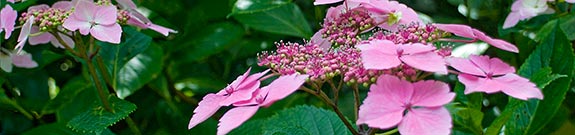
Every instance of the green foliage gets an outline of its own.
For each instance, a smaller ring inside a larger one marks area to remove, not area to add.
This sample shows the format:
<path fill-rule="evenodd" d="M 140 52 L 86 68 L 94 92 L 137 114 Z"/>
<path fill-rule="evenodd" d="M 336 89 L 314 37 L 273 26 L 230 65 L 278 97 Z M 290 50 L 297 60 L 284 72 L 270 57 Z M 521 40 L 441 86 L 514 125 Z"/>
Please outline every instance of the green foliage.
<path fill-rule="evenodd" d="M 113 109 L 113 112 L 106 111 L 101 104 L 95 104 L 89 108 L 89 109 L 75 117 L 67 123 L 67 126 L 71 128 L 76 131 L 84 133 L 102 133 L 106 127 L 110 126 L 119 121 L 127 117 L 131 113 L 136 110 L 136 105 L 127 101 L 123 100 L 113 97 L 111 97 L 109 101 Z"/>
<path fill-rule="evenodd" d="M 312 36 L 312 32 L 300 9 L 296 4 L 290 3 L 286 1 L 264 0 L 238 0 L 235 4 L 233 9 L 231 15 L 241 23 L 257 30 L 274 33 L 295 36 L 303 38 L 308 38 Z M 250 3 L 249 8 L 244 8 L 246 3 Z M 252 4 L 255 6 L 250 6 Z"/>

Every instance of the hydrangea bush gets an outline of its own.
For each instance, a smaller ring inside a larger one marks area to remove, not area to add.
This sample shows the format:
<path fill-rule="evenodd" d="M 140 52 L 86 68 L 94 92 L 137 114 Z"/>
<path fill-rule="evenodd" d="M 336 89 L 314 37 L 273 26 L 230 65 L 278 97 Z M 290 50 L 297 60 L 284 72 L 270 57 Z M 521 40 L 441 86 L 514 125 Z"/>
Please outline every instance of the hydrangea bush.
<path fill-rule="evenodd" d="M 387 0 L 319 0 L 309 1 L 269 0 L 237 0 L 230 9 L 220 11 L 221 7 L 229 4 L 215 4 L 201 0 L 169 2 L 163 1 L 102 0 L 38 1 L 2 0 L 0 14 L 0 30 L 4 35 L 1 45 L 0 62 L 0 134 L 260 134 L 345 134 L 362 135 L 385 134 L 429 135 L 446 134 L 560 134 L 571 129 L 574 91 L 571 85 L 575 66 L 573 46 L 575 39 L 575 9 L 573 0 L 520 0 L 479 2 L 474 0 L 444 2 L 458 7 L 458 12 L 467 19 L 467 23 L 443 20 L 433 21 L 438 16 L 426 17 L 424 11 L 416 11 L 418 2 Z M 138 4 L 147 3 L 156 10 L 164 10 L 159 14 Z M 490 11 L 478 10 L 484 5 L 502 8 Z M 171 17 L 177 25 L 171 24 L 161 17 Z M 304 16 L 304 12 L 314 12 L 316 17 Z M 308 23 L 318 21 L 313 31 Z M 243 72 L 239 77 L 232 72 Z M 302 10 L 298 6 L 311 7 Z M 498 17 L 494 12 L 502 12 Z"/>

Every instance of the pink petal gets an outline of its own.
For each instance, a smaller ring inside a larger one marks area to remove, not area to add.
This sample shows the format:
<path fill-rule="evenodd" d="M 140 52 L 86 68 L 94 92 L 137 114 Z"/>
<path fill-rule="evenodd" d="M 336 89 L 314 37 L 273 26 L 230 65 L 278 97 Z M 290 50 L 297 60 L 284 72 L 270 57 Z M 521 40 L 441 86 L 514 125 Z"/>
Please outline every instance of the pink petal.
<path fill-rule="evenodd" d="M 90 22 L 81 20 L 76 18 L 77 17 L 71 16 L 63 22 L 63 27 L 71 31 L 79 30 L 79 31 L 82 35 L 86 35 L 90 33 L 91 26 Z"/>
<path fill-rule="evenodd" d="M 519 14 L 515 12 L 511 12 L 506 18 L 504 23 L 503 25 L 503 29 L 511 28 L 512 27 L 516 25 L 520 20 L 520 16 Z"/>
<path fill-rule="evenodd" d="M 291 74 L 293 75 L 281 76 L 275 80 L 267 86 L 262 88 L 262 91 L 269 91 L 265 97 L 265 99 L 261 105 L 262 106 L 268 107 L 276 101 L 280 100 L 286 97 L 294 92 L 299 89 L 301 85 L 305 82 L 309 75 L 305 75 Z"/>
<path fill-rule="evenodd" d="M 449 58 L 446 60 L 449 65 L 459 71 L 465 73 L 480 76 L 486 76 L 486 75 L 482 69 L 480 68 L 469 59 L 459 58 L 458 58 L 452 57 L 454 58 Z M 470 56 L 473 57 L 475 56 Z"/>
<path fill-rule="evenodd" d="M 74 48 L 75 47 L 75 43 L 73 39 L 70 37 L 64 34 L 60 33 L 58 33 L 62 39 L 70 48 Z M 66 48 L 55 38 L 52 38 L 50 42 L 54 47 L 62 48 Z"/>
<path fill-rule="evenodd" d="M 0 12 L 0 19 L 1 29 L 2 27 L 5 31 L 5 39 L 7 39 L 12 35 L 10 34 L 14 31 L 14 27 L 17 16 L 17 11 L 14 10 L 10 5 L 6 5 Z"/>
<path fill-rule="evenodd" d="M 482 78 L 475 76 L 463 73 L 458 76 L 459 81 L 465 85 L 465 94 L 469 94 L 474 92 L 478 92 L 493 93 L 501 91 L 502 87 L 506 84 L 502 84 L 496 81 L 494 81 L 490 79 Z"/>
<path fill-rule="evenodd" d="M 18 51 L 19 53 L 22 50 L 29 35 L 32 27 L 32 25 L 35 19 L 34 16 L 30 16 L 23 25 L 17 41 L 18 41 L 18 43 L 15 47 Z"/>
<path fill-rule="evenodd" d="M 409 88 L 401 87 L 401 84 L 408 87 L 412 85 L 407 82 L 401 81 L 397 78 L 392 76 L 387 75 L 383 75 L 378 79 L 376 84 L 372 85 L 368 94 L 362 105 L 360 106 L 359 113 L 359 117 L 356 124 L 366 124 L 370 127 L 385 129 L 390 128 L 398 124 L 401 120 L 405 109 L 403 106 L 404 105 L 401 99 L 402 98 L 401 93 L 396 93 L 403 91 L 407 92 Z M 399 90 L 393 90 L 398 87 L 399 87 Z M 404 93 L 407 94 L 412 94 L 410 93 Z"/>
<path fill-rule="evenodd" d="M 400 134 L 409 135 L 449 135 L 452 127 L 452 121 L 449 111 L 444 107 L 438 107 L 436 108 L 418 108 L 409 110 L 406 115 L 399 125 L 398 128 Z"/>
<path fill-rule="evenodd" d="M 316 5 L 321 5 L 335 3 L 343 1 L 344 0 L 315 0 L 313 4 Z"/>
<path fill-rule="evenodd" d="M 121 40 L 122 33 L 122 29 L 120 25 L 116 23 L 114 24 L 109 26 L 103 25 L 97 25 L 93 26 L 91 30 L 90 29 L 90 34 L 95 38 L 101 41 L 110 42 L 110 43 L 119 44 Z"/>
<path fill-rule="evenodd" d="M 310 43 L 316 45 L 323 50 L 329 50 L 327 49 L 331 48 L 331 42 L 330 42 L 324 38 L 322 37 L 322 33 L 320 31 L 316 32 L 312 37 L 311 36 Z"/>
<path fill-rule="evenodd" d="M 224 97 L 219 95 L 213 94 L 207 94 L 199 103 L 197 107 L 195 108 L 194 113 L 194 114 L 191 119 L 188 126 L 188 130 L 194 127 L 198 124 L 204 121 L 217 112 L 217 110 L 221 107 L 219 103 Z"/>
<path fill-rule="evenodd" d="M 59 1 L 55 3 L 52 6 L 52 8 L 54 8 L 66 10 L 70 10 L 72 7 L 72 2 L 70 1 Z"/>
<path fill-rule="evenodd" d="M 518 53 L 519 50 L 518 49 L 516 46 L 503 40 L 498 39 L 494 39 L 488 36 L 484 33 L 478 30 L 474 29 L 473 28 L 473 32 L 477 37 L 477 39 L 481 40 L 491 45 L 500 49 L 512 52 Z"/>
<path fill-rule="evenodd" d="M 224 114 L 220 120 L 220 122 L 218 125 L 217 134 L 220 135 L 224 135 L 228 133 L 239 126 L 246 121 L 256 113 L 259 108 L 259 106 L 246 106 L 242 107 L 236 107 L 230 110 Z"/>
<path fill-rule="evenodd" d="M 535 84 L 526 79 L 515 74 L 508 74 L 503 76 L 495 78 L 494 77 L 494 81 L 497 81 L 506 84 L 506 89 L 505 87 L 502 91 L 506 94 L 515 98 L 526 100 L 530 98 L 532 98 L 543 99 L 543 95 L 542 93 Z"/>
<path fill-rule="evenodd" d="M 30 54 L 25 54 L 21 55 L 11 55 L 12 63 L 13 61 L 14 66 L 24 68 L 34 68 L 38 66 L 38 64 L 32 59 L 32 55 Z"/>
<path fill-rule="evenodd" d="M 474 39 L 476 38 L 475 34 L 473 33 L 473 29 L 470 27 L 465 25 L 455 24 L 434 24 L 434 26 L 443 31 L 452 33 L 458 36 Z"/>
<path fill-rule="evenodd" d="M 77 4 L 75 7 L 75 11 L 71 14 L 69 18 L 74 18 L 79 21 L 91 22 L 94 21 L 95 16 L 97 11 L 97 6 L 93 2 L 85 0 L 78 0 Z M 116 14 L 115 12 L 114 14 Z"/>
<path fill-rule="evenodd" d="M 505 63 L 501 60 L 497 58 L 489 58 L 489 56 L 483 56 L 471 55 L 469 58 L 472 63 L 481 69 L 486 73 L 491 73 L 494 75 L 502 75 L 515 72 L 515 69 L 509 65 Z"/>
<path fill-rule="evenodd" d="M 129 9 L 127 8 L 133 9 L 137 8 L 137 7 L 133 1 L 131 0 L 116 0 L 116 2 L 122 7 L 120 8 Z"/>
<path fill-rule="evenodd" d="M 435 107 L 442 106 L 450 102 L 454 99 L 455 95 L 455 93 L 451 92 L 449 86 L 445 83 L 438 81 L 434 81 L 428 80 L 430 81 L 421 81 L 414 83 L 413 84 L 414 90 L 413 95 L 411 99 L 411 104 L 415 106 L 431 107 Z"/>
<path fill-rule="evenodd" d="M 30 45 L 35 45 L 48 43 L 52 39 L 52 35 L 50 33 L 46 32 L 37 36 L 31 36 L 28 41 Z M 38 33 L 39 31 L 39 30 L 38 26 L 32 26 L 30 34 L 31 33 Z"/>
<path fill-rule="evenodd" d="M 260 80 L 259 80 L 263 75 L 267 74 L 270 70 L 269 69 L 259 73 L 256 73 L 245 78 L 241 83 L 236 86 L 236 89 L 240 90 L 242 89 L 246 89 L 253 88 L 254 85 L 259 88 L 259 84 Z"/>
<path fill-rule="evenodd" d="M 39 10 L 48 9 L 51 7 L 49 5 L 43 4 L 39 4 L 41 5 L 30 6 L 27 10 L 27 12 L 31 12 L 33 10 Z"/>
<path fill-rule="evenodd" d="M 260 83 L 259 78 L 266 74 L 269 70 L 251 75 L 252 76 L 248 76 L 250 71 L 251 71 L 251 67 L 248 71 L 241 76 L 240 76 L 235 80 L 227 87 L 223 90 L 217 93 L 221 95 L 226 94 L 228 94 L 228 97 L 219 104 L 223 106 L 228 106 L 237 102 L 249 100 L 254 96 L 253 93 L 260 87 Z M 228 93 L 227 90 L 232 90 L 233 92 L 232 93 Z"/>
<path fill-rule="evenodd" d="M 96 9 L 96 11 L 94 17 L 94 22 L 99 25 L 111 25 L 116 23 L 117 17 L 117 13 L 118 11 L 116 7 L 114 6 L 98 6 Z"/>
<path fill-rule="evenodd" d="M 415 43 L 411 44 L 397 45 L 397 47 L 402 49 L 403 50 L 403 54 L 409 54 L 424 53 L 434 51 L 436 49 L 434 45 L 426 45 L 419 43 Z"/>
<path fill-rule="evenodd" d="M 177 31 L 161 26 L 154 24 L 150 24 L 150 26 L 148 28 L 160 33 L 165 36 L 168 36 L 170 32 L 171 33 L 177 33 Z"/>
<path fill-rule="evenodd" d="M 363 66 L 367 69 L 388 69 L 399 66 L 401 62 L 398 57 L 397 52 L 396 46 L 393 42 L 386 40 L 376 40 L 369 43 L 371 44 L 366 44 L 358 45 L 357 48 L 361 50 L 361 55 Z"/>
<path fill-rule="evenodd" d="M 418 69 L 429 72 L 433 72 L 441 74 L 447 74 L 447 68 L 444 60 L 443 57 L 434 52 L 428 52 L 424 53 L 420 53 L 408 55 L 404 55 L 400 57 L 401 61 L 402 61 L 406 64 L 417 69 Z"/>

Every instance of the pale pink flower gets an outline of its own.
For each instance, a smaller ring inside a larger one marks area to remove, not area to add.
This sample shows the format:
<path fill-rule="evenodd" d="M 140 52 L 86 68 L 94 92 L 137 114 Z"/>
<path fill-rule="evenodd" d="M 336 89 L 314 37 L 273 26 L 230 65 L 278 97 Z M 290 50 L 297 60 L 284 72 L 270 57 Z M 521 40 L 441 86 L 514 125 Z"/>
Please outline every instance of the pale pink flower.
<path fill-rule="evenodd" d="M 468 26 L 459 24 L 434 24 L 434 26 L 443 31 L 452 33 L 458 36 L 469 38 L 476 40 L 480 40 L 492 45 L 493 46 L 498 48 L 504 50 L 517 53 L 518 52 L 519 52 L 518 48 L 514 45 L 510 43 L 500 39 L 495 39 L 488 36 L 484 33 L 476 29 L 474 29 Z"/>
<path fill-rule="evenodd" d="M 29 44 L 32 45 L 44 44 L 49 42 L 55 47 L 61 48 L 65 48 L 51 33 L 45 32 L 41 34 L 36 36 L 30 36 L 28 40 Z M 53 4 L 51 8 L 60 9 L 64 11 L 69 10 L 72 6 L 71 2 L 69 1 L 60 1 Z M 41 11 L 46 11 L 50 10 L 50 6 L 43 4 L 40 5 L 32 6 L 27 9 L 28 13 L 31 13 Z M 65 34 L 59 33 L 58 33 L 64 42 L 72 48 L 76 47 L 75 46 L 75 43 L 72 38 Z M 40 32 L 40 30 L 38 26 L 32 26 L 30 33 L 36 33 Z"/>
<path fill-rule="evenodd" d="M 294 74 L 290 75 L 281 76 L 268 85 L 262 88 L 257 90 L 251 100 L 246 101 L 233 104 L 238 107 L 236 107 L 230 110 L 223 115 L 218 126 L 218 135 L 222 135 L 226 134 L 246 121 L 252 116 L 256 113 L 259 107 L 268 107 L 275 102 L 282 99 L 286 97 L 297 90 L 305 81 L 308 75 L 301 75 Z"/>
<path fill-rule="evenodd" d="M 370 127 L 382 129 L 388 129 L 397 126 L 400 133 L 407 135 L 432 135 L 449 134 L 452 126 L 451 117 L 447 109 L 443 106 L 454 99 L 455 93 L 450 92 L 449 86 L 443 82 L 435 81 L 421 81 L 413 83 L 406 81 L 390 75 L 381 75 L 375 84 L 371 86 L 367 97 L 360 107 L 357 124 L 366 124 Z"/>
<path fill-rule="evenodd" d="M 130 14 L 129 13 L 130 18 L 127 23 L 141 28 L 144 29 L 151 29 L 162 34 L 162 35 L 167 36 L 171 33 L 177 33 L 177 31 L 161 26 L 154 24 L 146 17 L 142 14 L 136 10 L 137 7 L 135 3 L 134 4 L 132 0 L 116 0 L 122 9 L 123 9 L 129 12 Z"/>
<path fill-rule="evenodd" d="M 116 44 L 120 43 L 121 40 L 122 30 L 121 26 L 116 22 L 117 16 L 117 10 L 115 6 L 98 6 L 94 4 L 96 3 L 85 1 L 79 1 L 75 8 L 75 11 L 71 14 L 69 18 L 64 21 L 63 27 L 72 31 L 78 30 L 83 35 L 91 34 L 95 38 L 99 40 Z"/>
<path fill-rule="evenodd" d="M 3 48 L 0 48 L 3 52 L 0 52 L 0 68 L 6 72 L 11 72 L 14 66 L 22 68 L 34 68 L 38 66 L 38 64 L 32 59 L 32 55 L 24 52 L 18 53 L 9 51 Z"/>
<path fill-rule="evenodd" d="M 192 117 L 188 126 L 189 129 L 204 121 L 212 115 L 222 106 L 228 106 L 232 104 L 237 102 L 249 100 L 253 97 L 253 93 L 259 88 L 260 84 L 260 77 L 266 74 L 269 70 L 251 75 L 249 75 L 251 68 L 241 76 L 240 76 L 229 85 L 225 88 L 219 92 L 215 94 L 209 94 L 205 96 L 198 106 L 194 111 L 194 115 Z"/>
<path fill-rule="evenodd" d="M 547 4 L 548 0 L 516 0 L 512 5 L 510 14 L 507 17 L 504 23 L 503 27 L 504 29 L 509 28 L 515 26 L 518 22 L 522 20 L 526 20 L 541 14 L 552 13 L 554 12 L 554 10 L 550 8 L 549 9 Z"/>
<path fill-rule="evenodd" d="M 366 69 L 389 69 L 400 66 L 403 63 L 420 70 L 431 72 L 436 72 L 442 74 L 447 74 L 447 68 L 444 61 L 443 57 L 434 52 L 436 50 L 435 46 L 431 45 L 425 45 L 420 43 L 406 44 L 399 44 L 397 45 L 391 41 L 387 40 L 373 40 L 366 44 L 362 44 L 357 46 L 361 51 L 361 56 L 363 64 Z"/>
<path fill-rule="evenodd" d="M 417 14 L 414 10 L 408 7 L 407 6 L 396 1 L 382 0 L 354 0 L 352 1 L 360 3 L 361 7 L 366 8 L 371 14 L 375 21 L 379 23 L 378 27 L 388 30 L 392 31 L 396 31 L 400 25 L 407 25 L 413 23 L 422 23 Z"/>
<path fill-rule="evenodd" d="M 11 35 L 12 31 L 13 33 L 15 23 L 17 16 L 17 11 L 14 10 L 10 5 L 6 5 L 0 12 L 0 32 L 4 31 L 5 29 L 5 39 L 8 39 Z"/>
<path fill-rule="evenodd" d="M 490 58 L 487 56 L 481 56 L 471 55 L 469 59 L 457 58 L 451 58 L 447 60 L 451 67 L 455 68 L 461 72 L 458 77 L 459 81 L 465 85 L 465 94 L 476 92 L 494 93 L 502 91 L 504 93 L 515 98 L 526 100 L 529 98 L 543 99 L 543 95 L 536 85 L 524 78 L 514 73 L 515 69 L 497 58 Z"/>
<path fill-rule="evenodd" d="M 16 50 L 18 50 L 18 52 L 21 52 L 30 34 L 35 18 L 34 16 L 30 16 L 23 25 L 21 29 L 20 33 L 17 40 L 18 44 L 15 47 Z"/>

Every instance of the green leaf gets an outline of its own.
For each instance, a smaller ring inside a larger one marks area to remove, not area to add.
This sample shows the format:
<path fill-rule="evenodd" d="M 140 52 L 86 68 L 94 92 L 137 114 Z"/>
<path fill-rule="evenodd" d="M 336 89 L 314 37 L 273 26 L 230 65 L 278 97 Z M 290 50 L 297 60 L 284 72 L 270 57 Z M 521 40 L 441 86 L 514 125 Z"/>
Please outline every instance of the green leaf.
<path fill-rule="evenodd" d="M 273 9 L 291 3 L 291 0 L 237 0 L 235 3 L 229 16 L 236 14 L 243 14 L 250 13 L 261 12 Z"/>
<path fill-rule="evenodd" d="M 76 131 L 94 133 L 100 133 L 106 129 L 106 127 L 110 126 L 119 121 L 125 118 L 136 109 L 136 105 L 127 101 L 113 97 L 109 97 L 110 104 L 114 110 L 114 112 L 110 112 L 105 110 L 99 103 L 94 105 L 86 111 L 78 115 L 68 122 L 67 126 L 71 128 Z"/>
<path fill-rule="evenodd" d="M 86 133 L 79 133 L 74 131 L 70 128 L 66 127 L 66 123 L 52 123 L 50 124 L 42 125 L 34 128 L 23 133 L 22 135 L 67 135 L 71 135 L 88 134 Z M 114 135 L 114 133 L 109 130 L 105 130 L 99 135 Z M 95 134 L 97 133 L 92 133 Z"/>
<path fill-rule="evenodd" d="M 289 3 L 272 9 L 259 12 L 248 13 L 240 14 L 234 14 L 233 17 L 243 24 L 254 29 L 266 32 L 295 36 L 303 38 L 308 38 L 312 36 L 312 32 L 310 26 L 304 17 L 302 12 L 298 6 L 292 3 Z"/>
<path fill-rule="evenodd" d="M 67 104 L 73 101 L 72 99 L 78 95 L 81 92 L 88 89 L 93 87 L 92 83 L 86 82 L 82 76 L 79 76 L 72 79 L 65 85 L 64 86 L 56 97 L 48 102 L 44 107 L 42 111 L 43 114 L 46 114 L 51 113 L 59 109 L 60 109 Z"/>
<path fill-rule="evenodd" d="M 462 131 L 466 131 L 475 134 L 482 134 L 483 132 L 482 122 L 484 114 L 479 110 L 469 108 L 455 107 L 454 109 L 450 109 L 454 123 L 454 128 L 457 129 L 461 129 Z"/>
<path fill-rule="evenodd" d="M 163 60 L 163 53 L 162 48 L 156 45 L 153 45 L 148 47 L 144 52 L 137 55 L 129 61 L 122 67 L 118 71 L 117 75 L 113 81 L 114 86 L 116 90 L 118 97 L 122 99 L 132 94 L 144 86 L 149 82 L 155 78 L 160 74 L 162 70 Z"/>
<path fill-rule="evenodd" d="M 192 41 L 193 48 L 189 49 L 183 49 L 179 50 L 173 57 L 176 58 L 184 56 L 185 59 L 178 61 L 181 62 L 191 62 L 201 60 L 225 50 L 231 46 L 236 44 L 236 42 L 240 41 L 244 35 L 244 31 L 241 26 L 233 23 L 225 22 L 223 23 L 218 23 L 209 25 L 202 29 L 196 34 L 200 36 L 195 37 Z"/>
<path fill-rule="evenodd" d="M 261 135 L 263 132 L 262 128 L 265 124 L 268 121 L 261 119 L 254 119 L 256 120 L 251 120 L 243 124 L 229 133 L 229 135 Z"/>
<path fill-rule="evenodd" d="M 345 126 L 343 122 L 339 119 L 337 115 L 333 112 L 318 108 L 304 105 L 305 106 L 299 106 L 278 112 L 278 114 L 271 117 L 266 121 L 268 121 L 263 127 L 263 134 L 267 135 L 276 134 L 351 134 Z"/>
<path fill-rule="evenodd" d="M 456 100 L 461 102 L 467 106 L 469 108 L 475 109 L 477 110 L 481 110 L 483 101 L 483 94 L 481 93 L 476 93 L 466 94 L 464 93 L 465 87 L 462 83 L 458 82 L 457 82 L 454 88 L 454 90 L 456 93 Z"/>
<path fill-rule="evenodd" d="M 142 76 L 153 74 L 148 72 L 143 70 L 154 70 L 162 64 L 151 64 L 154 67 L 146 67 L 151 63 L 145 63 L 151 61 L 160 62 L 161 58 L 161 50 L 159 54 L 157 50 L 148 51 L 149 54 L 145 55 L 138 55 L 147 50 L 150 45 L 151 41 L 150 37 L 141 33 L 130 27 L 123 28 L 124 41 L 119 44 L 114 44 L 103 42 L 96 42 L 102 47 L 98 54 L 101 56 L 109 74 L 112 80 L 112 85 L 117 92 L 119 97 L 124 98 L 141 87 L 140 83 L 144 83 L 151 80 L 150 77 L 143 77 L 143 79 L 130 80 L 127 82 L 123 82 L 127 79 L 132 79 L 140 77 L 133 72 L 145 71 Z M 159 55 L 160 59 L 159 60 L 157 55 Z"/>
<path fill-rule="evenodd" d="M 541 41 L 541 43 L 521 67 L 518 72 L 522 76 L 530 78 L 532 82 L 541 83 L 536 85 L 541 88 L 543 85 L 547 85 L 542 91 L 544 96 L 544 100 L 537 100 L 533 99 L 526 101 L 510 98 L 509 104 L 513 105 L 518 103 L 518 108 L 514 110 L 509 120 L 506 124 L 505 129 L 506 134 L 535 134 L 541 130 L 545 125 L 549 123 L 561 105 L 570 86 L 572 78 L 568 77 L 558 78 L 562 76 L 544 75 L 552 72 L 558 74 L 569 76 L 573 76 L 574 63 L 575 57 L 569 41 L 562 31 L 559 28 L 559 24 L 555 19 L 544 26 L 538 35 L 538 37 Z M 551 67 L 551 72 L 545 70 L 547 67 Z"/>
<path fill-rule="evenodd" d="M 559 21 L 561 30 L 566 34 L 564 35 L 568 37 L 566 38 L 570 40 L 575 40 L 575 25 L 572 24 L 575 24 L 575 15 L 567 15 L 567 16 L 560 18 L 560 20 Z"/>

